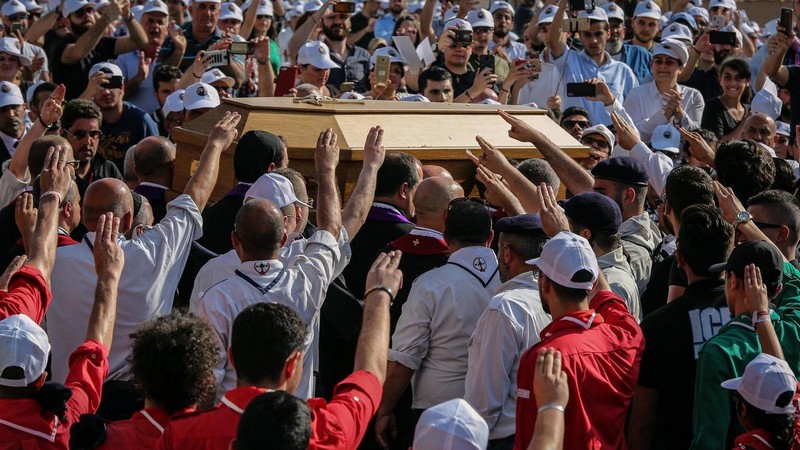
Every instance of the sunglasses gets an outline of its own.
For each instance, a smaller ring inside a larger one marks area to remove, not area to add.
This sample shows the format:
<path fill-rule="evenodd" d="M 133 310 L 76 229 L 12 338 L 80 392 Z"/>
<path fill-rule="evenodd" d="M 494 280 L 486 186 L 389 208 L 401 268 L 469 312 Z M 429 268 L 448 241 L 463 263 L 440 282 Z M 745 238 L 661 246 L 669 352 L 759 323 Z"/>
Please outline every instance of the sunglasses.
<path fill-rule="evenodd" d="M 793 227 L 788 225 L 778 224 L 773 224 L 755 221 L 753 221 L 753 225 L 754 224 L 760 229 L 775 229 L 780 228 L 783 226 L 785 226 L 790 229 L 793 229 Z"/>
<path fill-rule="evenodd" d="M 589 121 L 579 120 L 563 120 L 562 125 L 568 128 L 572 128 L 576 125 L 578 125 L 582 128 L 587 128 L 591 125 Z"/>
<path fill-rule="evenodd" d="M 81 18 L 87 15 L 87 14 L 91 14 L 95 12 L 95 9 L 92 7 L 88 7 L 86 8 L 80 9 L 74 12 L 73 14 L 74 14 L 76 18 Z"/>
<path fill-rule="evenodd" d="M 455 42 L 450 45 L 450 48 L 458 48 L 459 46 L 463 48 L 468 48 L 472 46 L 472 43 L 459 42 Z"/>
<path fill-rule="evenodd" d="M 489 27 L 477 27 L 473 28 L 473 30 L 474 33 L 488 33 L 492 32 L 493 28 Z"/>
<path fill-rule="evenodd" d="M 586 137 L 581 140 L 582 143 L 588 145 L 597 144 L 597 146 L 601 148 L 606 149 L 610 148 L 610 146 L 608 142 L 604 140 L 597 139 Z"/>
<path fill-rule="evenodd" d="M 103 133 L 99 130 L 79 130 L 73 131 L 65 130 L 65 132 L 73 136 L 77 139 L 83 139 L 88 135 L 90 138 L 95 139 L 99 138 Z"/>
<path fill-rule="evenodd" d="M 8 16 L 8 20 L 12 22 L 16 22 L 21 21 L 27 18 L 28 17 L 27 14 L 14 14 L 16 15 Z"/>

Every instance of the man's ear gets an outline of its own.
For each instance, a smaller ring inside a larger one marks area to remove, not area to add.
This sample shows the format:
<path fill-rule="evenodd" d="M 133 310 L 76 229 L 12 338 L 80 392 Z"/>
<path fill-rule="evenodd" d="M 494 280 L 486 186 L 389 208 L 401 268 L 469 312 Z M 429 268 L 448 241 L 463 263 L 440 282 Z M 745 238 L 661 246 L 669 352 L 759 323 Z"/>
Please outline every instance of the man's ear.
<path fill-rule="evenodd" d="M 402 199 L 406 199 L 410 198 L 409 193 L 410 195 L 410 190 L 411 190 L 408 183 L 404 182 L 400 187 L 398 194 Z"/>
<path fill-rule="evenodd" d="M 632 188 L 628 187 L 623 190 L 623 196 L 622 198 L 624 207 L 625 206 L 627 206 L 635 202 L 636 198 L 636 191 Z"/>
<path fill-rule="evenodd" d="M 680 249 L 677 249 L 675 252 L 676 259 L 678 267 L 682 269 L 685 267 L 686 263 L 685 258 Z"/>
<path fill-rule="evenodd" d="M 296 371 L 302 370 L 302 352 L 296 351 L 289 355 L 289 356 L 286 360 L 283 371 L 283 375 L 285 379 L 280 381 L 286 381 L 291 380 L 294 376 Z"/>

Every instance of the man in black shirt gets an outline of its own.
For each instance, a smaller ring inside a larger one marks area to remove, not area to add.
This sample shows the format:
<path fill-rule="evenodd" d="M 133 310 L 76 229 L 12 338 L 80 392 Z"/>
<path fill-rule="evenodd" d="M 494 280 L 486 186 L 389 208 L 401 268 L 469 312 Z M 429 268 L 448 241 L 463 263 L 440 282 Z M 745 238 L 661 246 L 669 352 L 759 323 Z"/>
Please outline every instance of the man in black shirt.
<path fill-rule="evenodd" d="M 654 449 L 684 449 L 690 446 L 693 438 L 692 419 L 696 364 L 700 349 L 731 317 L 725 298 L 725 283 L 723 278 L 707 271 L 711 265 L 726 261 L 733 247 L 733 227 L 725 221 L 717 209 L 710 205 L 694 205 L 684 211 L 678 240 L 677 261 L 687 276 L 688 284 L 684 294 L 647 317 L 641 324 L 647 345 L 642 356 L 638 384 L 633 398 L 630 431 L 631 447 Z"/>
<path fill-rule="evenodd" d="M 368 48 L 370 41 L 375 37 L 374 32 L 374 28 L 376 20 L 376 16 L 381 4 L 380 0 L 366 0 L 363 5 L 361 10 L 350 18 L 351 25 L 350 34 L 348 38 L 348 42 L 365 49 Z"/>
<path fill-rule="evenodd" d="M 95 64 L 113 59 L 118 55 L 140 49 L 148 42 L 148 37 L 142 27 L 134 18 L 128 0 L 112 0 L 99 17 L 95 15 L 94 4 L 84 0 L 69 0 L 64 3 L 62 14 L 67 19 L 71 33 L 62 38 L 54 52 L 55 58 L 51 59 L 54 84 L 64 84 L 67 88 L 66 99 L 76 98 L 87 88 L 89 69 Z M 121 16 L 129 35 L 124 37 L 103 37 L 110 23 Z"/>
<path fill-rule="evenodd" d="M 472 42 L 466 43 L 453 41 L 454 34 L 452 30 L 464 30 L 473 31 L 471 24 L 464 19 L 452 19 L 445 24 L 446 29 L 439 41 L 438 49 L 441 53 L 439 60 L 436 64 L 449 72 L 452 79 L 453 94 L 455 103 L 477 103 L 488 97 L 498 77 L 487 69 L 479 75 L 469 63 L 469 59 L 471 55 Z"/>

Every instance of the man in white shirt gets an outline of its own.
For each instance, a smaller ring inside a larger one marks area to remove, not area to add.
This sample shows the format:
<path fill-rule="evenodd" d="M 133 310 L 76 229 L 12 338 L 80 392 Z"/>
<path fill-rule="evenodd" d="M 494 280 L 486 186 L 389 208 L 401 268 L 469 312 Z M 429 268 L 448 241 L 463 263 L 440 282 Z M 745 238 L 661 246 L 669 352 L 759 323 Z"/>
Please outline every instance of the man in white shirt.
<path fill-rule="evenodd" d="M 413 383 L 413 410 L 418 415 L 424 410 L 450 399 L 464 397 L 468 342 L 480 317 L 500 283 L 497 259 L 493 251 L 488 247 L 493 237 L 490 213 L 486 205 L 462 198 L 451 201 L 446 218 L 444 236 L 451 253 L 447 263 L 418 277 L 414 282 L 393 335 L 383 399 L 376 418 L 376 439 L 387 448 L 389 430 L 394 418 L 392 411 L 409 382 Z"/>
<path fill-rule="evenodd" d="M 494 49 L 499 46 L 507 56 L 510 61 L 518 59 L 526 59 L 527 49 L 524 43 L 511 40 L 514 23 L 514 7 L 509 3 L 505 1 L 496 1 L 490 7 L 490 12 L 494 20 L 493 40 L 489 45 L 489 50 L 494 53 L 498 52 Z"/>
<path fill-rule="evenodd" d="M 481 316 L 469 343 L 469 360 L 465 383 L 465 398 L 489 425 L 490 448 L 499 448 L 504 445 L 513 446 L 516 426 L 517 372 L 522 353 L 540 340 L 539 334 L 551 321 L 550 315 L 544 312 L 538 290 L 538 284 L 531 271 L 533 267 L 525 262 L 538 257 L 548 236 L 543 231 L 540 216 L 527 214 L 499 219 L 494 228 L 499 233 L 498 246 L 498 258 L 500 279 L 503 283 Z"/>
<path fill-rule="evenodd" d="M 205 206 L 217 180 L 220 156 L 236 136 L 239 113 L 227 113 L 212 129 L 196 170 L 184 189 L 184 193 L 168 204 L 166 217 L 159 223 L 130 240 L 121 240 L 120 244 L 125 252 L 126 266 L 121 279 L 119 311 L 114 331 L 114 345 L 109 354 L 109 380 L 131 380 L 132 376 L 127 358 L 130 352 L 131 336 L 140 323 L 170 313 L 177 285 L 192 243 L 203 232 L 200 212 Z M 47 314 L 49 336 L 53 344 L 52 367 L 53 380 L 63 382 L 66 378 L 69 353 L 78 346 L 84 337 L 80 331 L 89 320 L 96 278 L 91 245 L 99 216 L 110 211 L 121 219 L 120 235 L 129 230 L 133 222 L 133 200 L 129 189 L 120 179 L 102 179 L 90 185 L 83 199 L 82 220 L 89 232 L 79 245 L 59 248 L 57 262 L 51 280 L 55 300 Z M 104 401 L 110 400 L 104 391 Z"/>

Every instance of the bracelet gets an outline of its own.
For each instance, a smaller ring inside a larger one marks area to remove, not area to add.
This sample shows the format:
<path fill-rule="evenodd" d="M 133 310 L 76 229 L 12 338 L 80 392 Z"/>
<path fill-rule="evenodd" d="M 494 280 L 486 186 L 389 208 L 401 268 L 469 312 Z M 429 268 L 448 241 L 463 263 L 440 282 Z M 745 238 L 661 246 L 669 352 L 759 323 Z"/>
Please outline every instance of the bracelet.
<path fill-rule="evenodd" d="M 502 92 L 510 93 L 510 89 L 506 89 L 501 86 L 500 89 L 501 93 Z"/>
<path fill-rule="evenodd" d="M 370 288 L 365 292 L 364 296 L 365 300 L 370 293 L 377 291 L 382 291 L 389 295 L 390 299 L 389 304 L 393 305 L 394 300 L 395 296 L 391 289 L 384 285 L 375 285 Z"/>
<path fill-rule="evenodd" d="M 759 323 L 771 322 L 771 313 L 768 309 L 768 311 L 757 311 L 753 313 L 751 321 L 753 326 L 757 325 Z"/>
<path fill-rule="evenodd" d="M 562 406 L 554 403 L 550 403 L 538 408 L 538 413 L 540 414 L 545 411 L 550 410 L 556 410 L 561 412 L 562 414 L 565 413 L 565 408 Z"/>
<path fill-rule="evenodd" d="M 192 74 L 195 78 L 201 79 L 202 78 L 202 74 L 201 76 L 196 75 L 193 71 Z"/>
<path fill-rule="evenodd" d="M 55 124 L 56 123 L 51 124 L 48 124 L 44 123 L 40 115 L 38 118 L 39 123 L 46 129 L 48 129 L 52 128 Z"/>
<path fill-rule="evenodd" d="M 52 191 L 47 191 L 41 194 L 40 193 L 39 201 L 40 201 L 46 197 L 50 196 L 54 196 L 56 197 L 58 201 L 58 205 L 59 205 L 63 202 L 63 198 L 59 192 L 50 190 Z"/>
<path fill-rule="evenodd" d="M 467 89 L 464 93 L 466 94 L 469 100 L 469 103 L 474 103 L 474 99 L 471 96 L 468 90 Z"/>
<path fill-rule="evenodd" d="M 266 59 L 262 60 L 256 59 L 256 62 L 260 65 L 267 65 L 269 63 L 269 59 Z"/>
<path fill-rule="evenodd" d="M 694 46 L 692 46 L 691 49 L 699 54 L 701 54 L 701 52 Z"/>

